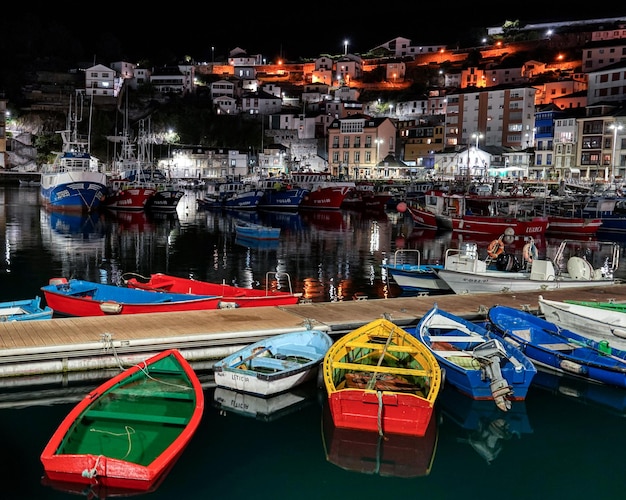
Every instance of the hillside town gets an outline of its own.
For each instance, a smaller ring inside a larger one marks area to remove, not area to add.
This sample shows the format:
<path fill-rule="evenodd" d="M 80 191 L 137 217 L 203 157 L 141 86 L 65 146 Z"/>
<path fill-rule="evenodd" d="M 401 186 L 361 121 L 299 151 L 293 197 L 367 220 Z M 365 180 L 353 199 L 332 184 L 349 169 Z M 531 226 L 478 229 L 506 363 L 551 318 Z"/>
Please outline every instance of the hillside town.
<path fill-rule="evenodd" d="M 41 72 L 23 91 L 29 110 L 16 110 L 10 100 L 0 95 L 0 168 L 6 171 L 38 171 L 41 167 L 30 131 L 19 130 L 13 113 L 66 111 L 68 102 L 79 92 L 96 107 L 123 110 L 128 94 L 142 92 L 161 103 L 192 96 L 210 101 L 213 116 L 245 119 L 260 124 L 259 144 L 243 150 L 224 144 L 217 148 L 189 139 L 177 130 L 153 128 L 149 112 L 134 120 L 133 141 L 160 145 L 153 159 L 168 176 L 179 179 L 214 179 L 250 176 L 283 176 L 296 171 L 327 172 L 339 179 L 362 180 L 465 179 L 485 181 L 496 178 L 578 183 L 621 181 L 626 173 L 626 17 L 526 25 L 508 21 L 501 27 L 486 28 L 486 36 L 473 47 L 460 48 L 443 45 L 414 45 L 411 39 L 399 37 L 376 46 L 366 54 L 352 54 L 346 39 L 342 55 L 322 55 L 307 61 L 268 60 L 261 54 L 249 54 L 245 48 L 232 49 L 224 60 L 186 61 L 174 66 L 146 68 L 127 61 L 99 63 L 62 73 Z M 119 140 L 116 134 L 111 143 L 112 153 L 100 159 L 103 169 L 111 169 Z"/>

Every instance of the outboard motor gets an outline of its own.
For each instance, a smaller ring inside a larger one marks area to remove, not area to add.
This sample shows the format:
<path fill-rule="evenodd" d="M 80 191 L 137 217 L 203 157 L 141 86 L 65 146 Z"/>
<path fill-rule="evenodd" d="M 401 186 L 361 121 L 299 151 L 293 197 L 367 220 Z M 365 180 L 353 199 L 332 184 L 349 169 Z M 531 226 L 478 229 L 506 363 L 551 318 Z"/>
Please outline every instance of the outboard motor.
<path fill-rule="evenodd" d="M 483 378 L 490 380 L 490 387 L 496 406 L 503 411 L 508 411 L 511 407 L 511 401 L 506 398 L 513 393 L 513 389 L 509 386 L 507 381 L 503 378 L 500 367 L 500 363 L 502 359 L 507 359 L 508 357 L 503 345 L 498 339 L 490 339 L 474 348 L 473 353 L 473 357 L 480 362 Z"/>

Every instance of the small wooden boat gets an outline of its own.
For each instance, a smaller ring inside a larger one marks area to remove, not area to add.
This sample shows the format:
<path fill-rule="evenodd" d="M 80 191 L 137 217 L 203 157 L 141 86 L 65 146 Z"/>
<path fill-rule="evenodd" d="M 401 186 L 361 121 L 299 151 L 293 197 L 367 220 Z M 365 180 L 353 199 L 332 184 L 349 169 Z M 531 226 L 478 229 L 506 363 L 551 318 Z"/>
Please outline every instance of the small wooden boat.
<path fill-rule="evenodd" d="M 290 276 L 285 273 L 268 273 L 266 275 L 266 286 L 265 290 L 246 288 L 231 285 L 214 283 L 178 277 L 161 273 L 151 274 L 149 278 L 128 273 L 122 276 L 128 287 L 158 292 L 190 294 L 199 295 L 220 295 L 223 304 L 231 304 L 235 307 L 277 306 L 297 304 L 301 297 L 302 293 L 293 293 Z M 279 284 L 282 279 L 287 279 L 288 290 L 279 290 L 274 287 L 270 288 L 270 283 Z"/>
<path fill-rule="evenodd" d="M 564 301 L 567 303 L 596 308 L 604 309 L 621 312 L 626 312 L 626 302 L 616 302 L 612 300 L 604 301 L 581 301 L 568 299 Z"/>
<path fill-rule="evenodd" d="M 416 436 L 424 436 L 433 416 L 434 404 L 442 383 L 441 368 L 428 348 L 409 333 L 385 318 L 373 321 L 343 336 L 328 351 L 323 362 L 323 377 L 328 396 L 328 403 L 336 427 L 373 431 L 385 434 L 400 434 Z"/>
<path fill-rule="evenodd" d="M 598 341 L 604 340 L 613 343 L 617 338 L 626 339 L 626 314 L 622 311 L 578 304 L 562 301 L 547 300 L 540 295 L 538 299 L 539 308 L 545 319 L 559 326 Z M 626 341 L 620 345 L 614 344 L 619 348 L 626 348 Z"/>
<path fill-rule="evenodd" d="M 280 238 L 281 229 L 252 223 L 242 222 L 235 223 L 236 237 L 250 238 L 264 240 L 276 240 Z"/>
<path fill-rule="evenodd" d="M 393 261 L 381 264 L 381 267 L 387 270 L 394 280 L 404 291 L 415 292 L 442 293 L 452 293 L 452 291 L 445 281 L 440 278 L 433 269 L 442 269 L 444 265 L 438 264 L 421 264 L 421 251 L 412 249 L 399 249 L 395 251 Z"/>
<path fill-rule="evenodd" d="M 424 436 L 410 436 L 399 434 L 390 434 L 381 436 L 378 432 L 335 427 L 328 405 L 325 404 L 322 419 L 323 443 L 327 461 L 345 470 L 371 475 L 405 478 L 423 477 L 429 475 L 433 465 L 437 447 L 438 437 L 438 423 L 436 418 L 432 418 L 429 423 Z"/>
<path fill-rule="evenodd" d="M 150 490 L 172 466 L 181 454 L 194 434 L 201 420 L 204 408 L 203 389 L 194 371 L 178 350 L 164 351 L 123 371 L 86 395 L 63 420 L 45 447 L 40 457 L 47 480 L 132 490 Z"/>
<path fill-rule="evenodd" d="M 489 308 L 488 317 L 493 327 L 493 332 L 507 342 L 517 346 L 538 366 L 542 366 L 550 370 L 572 374 L 596 382 L 626 388 L 626 351 L 612 348 L 607 342 L 597 342 L 588 337 L 577 334 L 527 312 L 505 306 L 496 305 Z"/>
<path fill-rule="evenodd" d="M 308 329 L 294 331 L 266 338 L 236 351 L 213 365 L 216 386 L 265 397 L 291 390 L 316 376 L 322 359 L 332 344 L 332 340 L 328 334 L 319 330 Z"/>
<path fill-rule="evenodd" d="M 100 316 L 107 315 L 186 311 L 214 309 L 221 307 L 222 297 L 214 295 L 195 295 L 171 293 L 163 293 L 157 294 L 149 291 L 74 279 L 52 278 L 50 284 L 41 288 L 48 305 L 58 314 L 68 316 Z"/>
<path fill-rule="evenodd" d="M 40 304 L 41 300 L 40 296 L 36 296 L 32 299 L 4 302 L 0 303 L 0 322 L 34 320 L 41 320 L 52 319 L 53 311 L 50 307 L 46 306 L 42 308 Z"/>
<path fill-rule="evenodd" d="M 473 399 L 480 400 L 492 400 L 501 411 L 508 411 L 511 407 L 511 401 L 518 401 L 526 399 L 529 387 L 537 370 L 530 360 L 518 349 L 512 345 L 503 342 L 491 333 L 483 326 L 442 310 L 436 304 L 421 319 L 416 328 L 406 330 L 412 333 L 431 350 L 441 367 L 445 371 L 446 383 Z"/>

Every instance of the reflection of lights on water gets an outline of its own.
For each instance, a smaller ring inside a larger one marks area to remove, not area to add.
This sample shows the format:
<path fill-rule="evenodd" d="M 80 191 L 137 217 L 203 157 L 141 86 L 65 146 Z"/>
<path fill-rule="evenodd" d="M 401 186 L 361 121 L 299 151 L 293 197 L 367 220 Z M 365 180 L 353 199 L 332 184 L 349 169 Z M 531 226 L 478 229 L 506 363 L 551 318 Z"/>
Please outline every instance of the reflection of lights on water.
<path fill-rule="evenodd" d="M 373 265 L 370 265 L 369 268 L 368 276 L 369 280 L 369 284 L 372 285 L 374 284 L 376 277 L 376 273 Z"/>
<path fill-rule="evenodd" d="M 11 262 L 10 247 L 10 243 L 8 239 L 5 242 L 5 261 L 7 270 L 10 274 L 11 268 Z"/>
<path fill-rule="evenodd" d="M 324 291 L 324 287 L 322 283 L 318 279 L 314 278 L 305 278 L 304 281 L 303 298 L 312 300 L 316 298 L 323 298 Z"/>
<path fill-rule="evenodd" d="M 370 230 L 370 252 L 374 252 L 379 250 L 380 246 L 380 228 L 377 221 L 373 221 Z"/>

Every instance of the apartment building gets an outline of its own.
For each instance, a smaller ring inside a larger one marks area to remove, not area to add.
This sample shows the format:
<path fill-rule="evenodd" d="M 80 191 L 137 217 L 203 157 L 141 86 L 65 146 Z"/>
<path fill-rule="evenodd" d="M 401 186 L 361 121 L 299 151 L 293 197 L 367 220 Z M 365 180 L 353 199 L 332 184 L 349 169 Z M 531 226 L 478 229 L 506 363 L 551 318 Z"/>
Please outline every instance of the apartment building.
<path fill-rule="evenodd" d="M 453 146 L 467 145 L 471 143 L 473 134 L 482 134 L 481 143 L 487 146 L 500 146 L 521 149 L 531 147 L 534 143 L 533 133 L 535 116 L 535 97 L 537 90 L 529 86 L 500 86 L 486 89 L 461 89 L 447 95 L 446 114 L 445 146 Z"/>
<path fill-rule="evenodd" d="M 374 118 L 367 115 L 353 115 L 353 116 L 337 119 L 332 122 L 328 129 L 328 160 L 331 173 L 339 178 L 358 179 L 384 179 L 397 177 L 399 172 L 391 172 L 382 160 L 391 154 L 395 157 L 397 131 L 394 122 L 387 117 L 380 117 Z"/>

